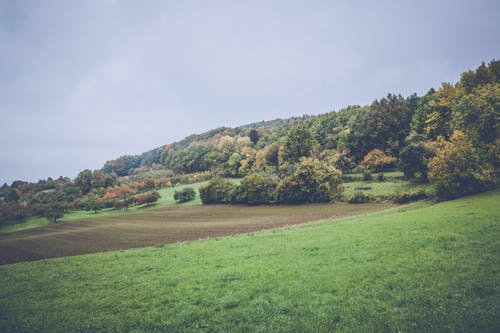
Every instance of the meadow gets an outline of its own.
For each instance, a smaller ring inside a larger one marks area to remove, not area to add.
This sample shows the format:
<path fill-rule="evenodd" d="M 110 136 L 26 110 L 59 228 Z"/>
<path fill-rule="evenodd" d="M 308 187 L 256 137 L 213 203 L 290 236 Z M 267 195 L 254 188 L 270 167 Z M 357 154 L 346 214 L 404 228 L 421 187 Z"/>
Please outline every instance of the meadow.
<path fill-rule="evenodd" d="M 499 287 L 500 265 L 500 219 L 498 205 L 500 194 L 499 190 L 432 205 L 427 202 L 420 202 L 385 211 L 263 232 L 152 247 L 77 256 L 0 266 L 0 332 L 97 332 L 364 332 L 498 332 L 500 328 L 500 294 Z"/>

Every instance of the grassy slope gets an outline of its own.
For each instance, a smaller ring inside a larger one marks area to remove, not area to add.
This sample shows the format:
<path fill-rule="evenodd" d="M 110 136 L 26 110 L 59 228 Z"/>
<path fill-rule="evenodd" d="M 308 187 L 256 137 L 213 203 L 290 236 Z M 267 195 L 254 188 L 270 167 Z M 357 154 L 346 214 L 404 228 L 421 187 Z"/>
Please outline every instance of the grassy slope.
<path fill-rule="evenodd" d="M 144 205 L 142 206 L 130 206 L 127 211 L 123 210 L 116 210 L 109 208 L 101 210 L 96 213 L 92 211 L 72 211 L 64 215 L 64 216 L 58 223 L 89 218 L 95 218 L 119 215 L 144 209 Z M 52 223 L 45 218 L 41 217 L 32 217 L 23 222 L 0 227 L 0 234 L 4 234 L 24 230 L 31 229 L 51 224 Z M 179 186 L 157 190 L 161 197 L 155 206 L 177 204 L 173 198 L 174 192 L 187 187 L 191 187 L 197 189 L 206 182 L 201 182 L 192 184 Z M 186 203 L 178 204 L 181 205 L 192 205 L 201 204 L 201 200 L 197 191 L 196 196 L 194 200 Z"/>
<path fill-rule="evenodd" d="M 145 331 L 289 331 L 312 332 L 336 330 L 357 332 L 368 331 L 396 332 L 451 331 L 500 331 L 500 293 L 499 289 L 500 263 L 500 220 L 498 206 L 500 192 L 497 191 L 431 206 L 420 203 L 393 211 L 275 231 L 150 248 L 10 265 L 0 267 L 0 331 Z"/>

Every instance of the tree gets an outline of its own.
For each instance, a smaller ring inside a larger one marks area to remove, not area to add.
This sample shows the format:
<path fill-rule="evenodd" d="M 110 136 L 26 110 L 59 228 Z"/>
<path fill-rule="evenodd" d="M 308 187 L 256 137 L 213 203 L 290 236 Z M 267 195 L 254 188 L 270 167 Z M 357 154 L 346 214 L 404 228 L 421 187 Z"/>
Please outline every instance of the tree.
<path fill-rule="evenodd" d="M 233 199 L 233 195 L 236 185 L 228 180 L 218 177 L 213 177 L 207 184 L 200 186 L 199 191 L 201 200 L 205 204 L 230 203 Z"/>
<path fill-rule="evenodd" d="M 150 192 L 136 196 L 135 198 L 135 202 L 137 205 L 141 205 L 145 203 L 148 206 L 153 203 L 157 202 L 161 196 L 157 191 L 152 191 L 154 192 Z"/>
<path fill-rule="evenodd" d="M 44 210 L 43 215 L 45 217 L 50 221 L 55 223 L 59 219 L 63 217 L 64 215 L 65 208 L 61 205 L 55 204 L 51 204 L 53 205 L 47 205 Z"/>
<path fill-rule="evenodd" d="M 89 193 L 92 187 L 92 171 L 88 169 L 81 171 L 75 179 L 74 182 L 80 189 L 83 195 Z"/>
<path fill-rule="evenodd" d="M 175 200 L 180 203 L 182 203 L 194 200 L 196 194 L 195 190 L 189 187 L 188 187 L 178 191 L 174 191 L 174 200 Z"/>
<path fill-rule="evenodd" d="M 435 186 L 438 197 L 442 199 L 449 199 L 485 190 L 491 188 L 496 182 L 494 168 L 487 162 L 481 159 L 477 150 L 463 132 L 455 131 L 452 136 L 450 141 L 446 141 L 442 139 L 438 141 L 436 154 L 429 163 L 429 180 Z"/>
<path fill-rule="evenodd" d="M 242 158 L 240 154 L 236 152 L 232 154 L 227 162 L 227 175 L 233 177 L 238 177 L 239 175 L 239 171 L 241 164 Z"/>
<path fill-rule="evenodd" d="M 121 198 L 122 200 L 121 204 L 118 204 L 118 206 L 122 205 L 127 211 L 129 206 L 134 202 L 128 199 L 132 195 L 136 193 L 136 191 L 126 184 L 122 184 L 109 189 L 108 190 L 103 197 L 104 202 L 105 201 L 113 201 L 116 199 Z"/>
<path fill-rule="evenodd" d="M 303 158 L 300 163 L 296 165 L 294 171 L 279 182 L 277 188 L 277 201 L 280 203 L 292 204 L 303 203 L 309 203 L 328 202 L 339 199 L 343 189 L 341 183 L 342 175 L 340 171 L 325 163 L 313 158 Z"/>
<path fill-rule="evenodd" d="M 424 132 L 427 139 L 434 140 L 439 136 L 447 138 L 451 135 L 452 129 L 452 110 L 458 89 L 449 83 L 443 83 L 441 88 L 433 94 L 428 103 L 428 113 L 425 121 Z"/>
<path fill-rule="evenodd" d="M 476 147 L 486 144 L 492 144 L 500 135 L 500 83 L 488 84 L 475 89 L 471 93 L 465 94 L 464 93 L 458 94 L 453 111 L 453 124 L 455 129 L 463 131 Z"/>
<path fill-rule="evenodd" d="M 366 131 L 368 131 L 368 137 L 373 147 L 390 153 L 397 156 L 401 148 L 401 144 L 409 132 L 410 124 L 412 116 L 412 111 L 408 106 L 407 101 L 399 95 L 388 94 L 388 96 L 372 103 L 370 107 L 371 111 L 368 119 Z"/>
<path fill-rule="evenodd" d="M 280 156 L 280 164 L 287 162 L 298 162 L 301 157 L 307 157 L 311 156 L 315 142 L 315 141 L 311 132 L 304 122 L 297 125 L 291 127 L 287 134 L 283 143 L 280 148 L 279 154 Z"/>
<path fill-rule="evenodd" d="M 252 205 L 267 204 L 275 201 L 276 193 L 277 178 L 263 173 L 251 173 L 244 178 L 236 190 L 235 201 L 238 202 Z"/>
<path fill-rule="evenodd" d="M 127 211 L 129 206 L 135 203 L 135 198 L 131 197 L 133 198 L 128 198 L 114 202 L 114 206 L 113 204 L 114 209 L 118 209 L 119 210 L 124 207 L 125 207 L 126 211 Z"/>
<path fill-rule="evenodd" d="M 89 193 L 87 197 L 83 202 L 84 209 L 88 211 L 94 211 L 94 213 L 96 213 L 101 209 L 104 207 L 104 202 L 102 198 L 101 200 L 101 197 L 95 193 Z"/>
<path fill-rule="evenodd" d="M 418 172 L 421 178 L 419 179 L 423 182 L 428 182 L 428 167 L 427 165 L 429 160 L 432 155 L 432 151 L 423 143 L 411 143 L 404 147 L 400 153 L 399 162 L 399 167 L 403 172 L 406 179 L 415 179 Z"/>
<path fill-rule="evenodd" d="M 391 167 L 396 163 L 396 158 L 385 154 L 384 152 L 379 149 L 374 149 L 368 153 L 362 160 L 361 165 L 373 170 L 377 171 L 381 171 Z"/>
<path fill-rule="evenodd" d="M 249 133 L 249 137 L 251 141 L 254 145 L 259 141 L 260 137 L 260 135 L 256 129 L 251 129 Z"/>

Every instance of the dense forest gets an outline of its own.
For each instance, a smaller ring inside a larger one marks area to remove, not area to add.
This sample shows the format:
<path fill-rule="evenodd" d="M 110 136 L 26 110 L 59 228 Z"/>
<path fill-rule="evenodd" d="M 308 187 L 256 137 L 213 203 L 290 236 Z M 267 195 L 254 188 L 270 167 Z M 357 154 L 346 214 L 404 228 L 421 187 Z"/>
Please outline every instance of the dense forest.
<path fill-rule="evenodd" d="M 74 179 L 64 178 L 40 180 L 36 183 L 21 181 L 5 184 L 0 189 L 0 223 L 11 223 L 32 216 L 42 216 L 56 222 L 66 211 L 83 209 L 96 211 L 105 207 L 126 208 L 133 204 L 150 204 L 159 198 L 155 189 L 181 184 L 211 180 L 199 190 L 204 203 L 236 203 L 245 204 L 326 202 L 342 200 L 343 180 L 350 173 L 366 174 L 397 169 L 403 171 L 405 177 L 413 182 L 433 184 L 438 199 L 448 199 L 497 187 L 500 155 L 499 119 L 500 115 L 500 61 L 494 60 L 462 74 L 457 84 L 444 83 L 437 90 L 431 89 L 423 96 L 412 95 L 407 97 L 390 94 L 365 106 L 349 106 L 341 110 L 318 115 L 266 121 L 234 128 L 218 128 L 202 134 L 189 136 L 178 142 L 162 146 L 139 155 L 128 155 L 106 162 L 101 170 L 84 170 Z M 243 178 L 238 186 L 226 178 Z"/>

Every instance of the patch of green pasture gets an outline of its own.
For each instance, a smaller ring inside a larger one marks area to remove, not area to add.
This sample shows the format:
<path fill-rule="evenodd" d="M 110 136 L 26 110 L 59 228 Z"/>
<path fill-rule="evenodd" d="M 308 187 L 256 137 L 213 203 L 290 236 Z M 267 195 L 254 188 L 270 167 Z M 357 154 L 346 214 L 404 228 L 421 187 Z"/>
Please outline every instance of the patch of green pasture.
<path fill-rule="evenodd" d="M 348 182 L 344 183 L 344 194 L 351 195 L 359 191 L 375 196 L 382 195 L 388 195 L 393 194 L 399 192 L 409 192 L 414 191 L 422 187 L 427 193 L 431 193 L 433 187 L 429 184 L 416 184 L 409 181 L 387 181 L 381 182 L 374 180 L 370 181 L 362 181 Z"/>
<path fill-rule="evenodd" d="M 419 203 L 402 207 L 398 210 L 305 225 L 288 229 L 139 249 L 0 266 L 0 331 L 10 332 L 39 331 L 64 332 L 124 332 L 291 332 L 498 332 L 500 328 L 500 280 L 500 219 L 498 207 L 500 190 L 433 205 Z"/>

